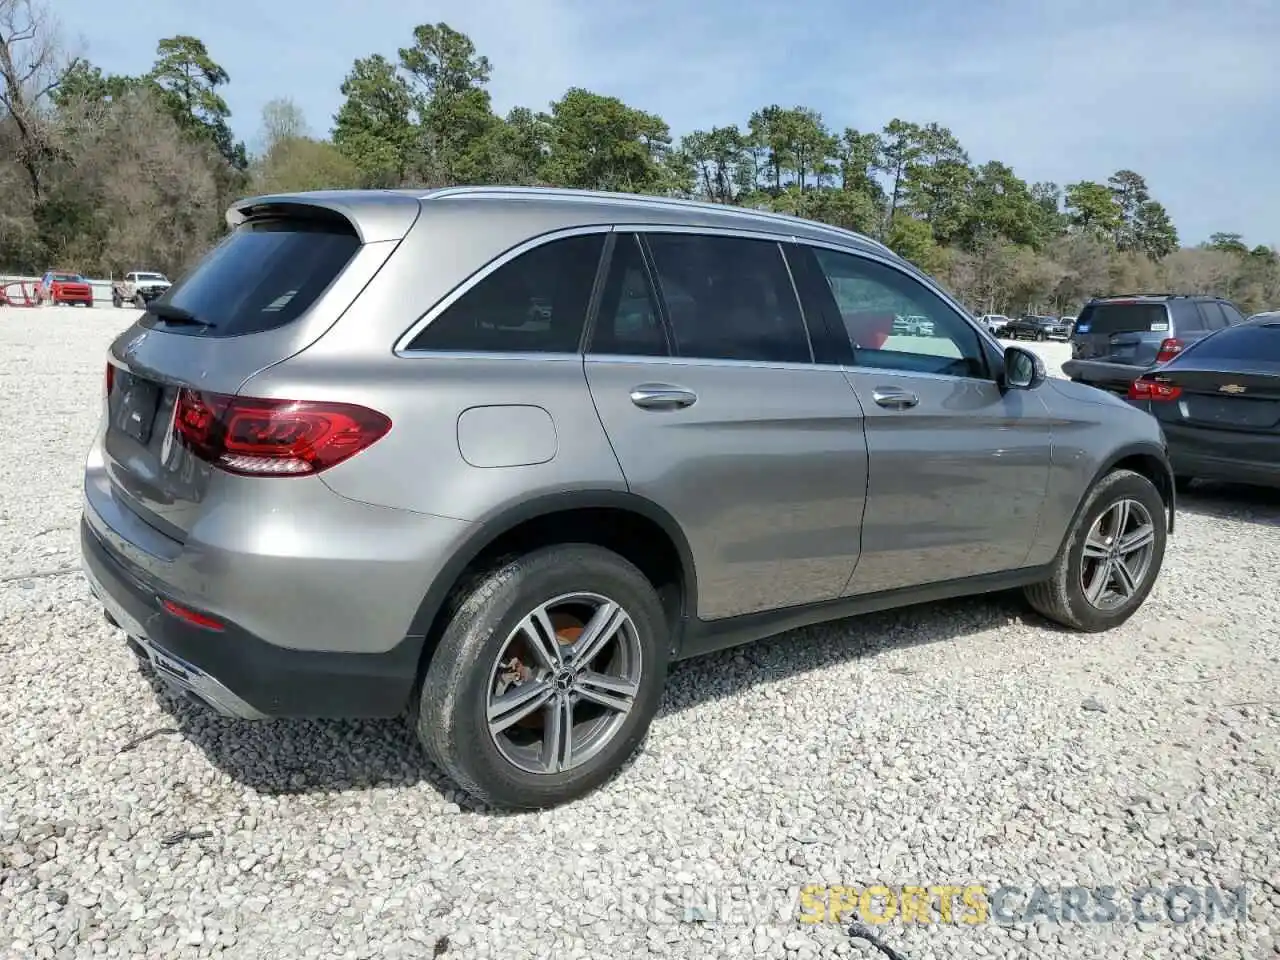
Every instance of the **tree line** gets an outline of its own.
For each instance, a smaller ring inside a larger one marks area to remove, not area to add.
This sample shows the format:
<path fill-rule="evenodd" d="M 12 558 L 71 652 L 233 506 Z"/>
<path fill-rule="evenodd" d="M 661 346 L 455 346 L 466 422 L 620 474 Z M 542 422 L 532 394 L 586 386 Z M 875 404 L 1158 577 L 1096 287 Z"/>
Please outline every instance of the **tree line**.
<path fill-rule="evenodd" d="M 199 38 L 184 35 L 159 39 L 152 69 L 138 77 L 106 73 L 84 57 L 65 54 L 41 0 L 0 0 L 0 272 L 36 273 L 52 266 L 98 275 L 142 267 L 180 273 L 225 232 L 223 213 L 233 199 L 247 194 L 328 188 L 513 184 L 562 186 L 693 198 L 789 213 L 870 234 L 936 276 L 976 312 L 1072 312 L 1091 295 L 1138 291 L 1220 294 L 1252 311 L 1280 302 L 1280 259 L 1270 246 L 1246 247 L 1238 234 L 1218 233 L 1194 247 L 1182 246 L 1174 224 L 1139 172 L 1124 170 L 1068 184 L 1028 183 L 1001 161 L 975 162 L 952 131 L 943 125 L 894 119 L 880 130 L 833 129 L 818 110 L 803 106 L 763 105 L 740 124 L 692 131 L 677 139 L 661 116 L 577 86 L 541 110 L 520 106 L 498 116 L 487 88 L 493 66 L 466 35 L 443 23 L 418 25 L 404 47 L 355 60 L 340 86 L 343 100 L 326 134 L 317 133 L 288 96 L 266 104 L 252 149 L 234 137 L 224 92 L 231 79 Z"/>

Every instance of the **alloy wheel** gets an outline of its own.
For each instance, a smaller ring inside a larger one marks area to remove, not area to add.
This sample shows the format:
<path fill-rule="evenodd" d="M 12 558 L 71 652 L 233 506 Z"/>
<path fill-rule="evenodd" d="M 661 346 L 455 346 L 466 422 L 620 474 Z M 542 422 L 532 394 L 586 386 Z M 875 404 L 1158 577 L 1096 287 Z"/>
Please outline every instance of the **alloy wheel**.
<path fill-rule="evenodd" d="M 1085 540 L 1080 571 L 1080 586 L 1087 601 L 1097 609 L 1111 610 L 1124 604 L 1140 591 L 1150 571 L 1156 540 L 1154 522 L 1147 508 L 1137 500 L 1123 499 L 1112 504 L 1093 523 Z"/>
<path fill-rule="evenodd" d="M 560 774 L 588 762 L 612 741 L 630 714 L 640 687 L 643 666 L 640 640 L 631 617 L 619 604 L 595 592 L 560 595 L 534 608 L 508 635 L 494 662 L 487 685 L 486 721 L 491 738 L 504 758 L 519 769 L 534 774 Z"/>

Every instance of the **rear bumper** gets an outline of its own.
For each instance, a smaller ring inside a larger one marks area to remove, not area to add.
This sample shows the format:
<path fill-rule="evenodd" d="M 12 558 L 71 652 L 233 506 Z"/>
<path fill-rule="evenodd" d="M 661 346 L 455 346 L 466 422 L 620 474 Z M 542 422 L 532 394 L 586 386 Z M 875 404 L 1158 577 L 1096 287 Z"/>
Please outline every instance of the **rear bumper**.
<path fill-rule="evenodd" d="M 50 298 L 50 302 L 57 304 L 75 304 L 92 303 L 94 298 L 91 289 L 80 291 L 71 290 L 73 291 L 60 290 L 53 293 Z"/>
<path fill-rule="evenodd" d="M 1280 438 L 1185 427 L 1162 422 L 1172 466 L 1177 475 L 1193 478 L 1280 488 Z"/>
<path fill-rule="evenodd" d="M 403 712 L 415 679 L 422 638 L 408 638 L 386 653 L 363 654 L 294 650 L 276 646 L 225 620 L 221 630 L 213 630 L 181 620 L 165 611 L 166 587 L 127 565 L 96 533 L 86 517 L 81 522 L 82 567 L 93 592 L 103 604 L 109 618 L 132 638 L 163 680 L 182 691 L 191 694 L 225 716 L 253 720 L 275 717 L 391 717 Z"/>

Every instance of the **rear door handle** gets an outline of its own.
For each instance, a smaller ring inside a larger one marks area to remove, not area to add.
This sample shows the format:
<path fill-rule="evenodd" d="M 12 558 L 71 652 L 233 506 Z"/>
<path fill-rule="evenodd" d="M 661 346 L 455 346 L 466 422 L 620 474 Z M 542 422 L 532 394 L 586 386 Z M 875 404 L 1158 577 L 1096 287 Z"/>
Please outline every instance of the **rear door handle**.
<path fill-rule="evenodd" d="M 697 398 L 696 394 L 689 390 L 668 384 L 654 383 L 647 383 L 633 387 L 630 393 L 631 402 L 642 409 L 659 410 L 669 410 L 687 408 L 696 402 Z"/>
<path fill-rule="evenodd" d="M 919 401 L 918 396 L 912 392 L 896 388 L 887 388 L 883 387 L 874 389 L 872 396 L 875 402 L 882 407 L 900 410 L 915 407 Z"/>

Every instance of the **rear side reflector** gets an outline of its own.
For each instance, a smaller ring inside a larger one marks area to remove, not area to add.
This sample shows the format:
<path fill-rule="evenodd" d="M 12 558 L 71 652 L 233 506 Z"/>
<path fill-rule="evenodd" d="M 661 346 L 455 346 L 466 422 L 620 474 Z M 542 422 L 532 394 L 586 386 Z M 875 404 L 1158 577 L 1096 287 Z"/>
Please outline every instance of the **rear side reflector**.
<path fill-rule="evenodd" d="M 1178 398 L 1182 392 L 1181 386 L 1151 380 L 1139 379 L 1131 383 L 1128 393 L 1128 398 L 1132 400 L 1142 400 L 1158 402 L 1172 401 Z"/>
<path fill-rule="evenodd" d="M 1175 338 L 1166 338 L 1160 344 L 1156 358 L 1156 363 L 1162 364 L 1169 361 L 1182 352 L 1184 345 L 1181 341 Z"/>
<path fill-rule="evenodd" d="M 182 387 L 178 396 L 174 423 L 177 436 L 194 455 L 229 473 L 256 477 L 313 475 L 336 465 L 367 448 L 391 430 L 391 420 L 381 413 L 352 404 L 253 398 L 204 393 Z"/>
<path fill-rule="evenodd" d="M 221 622 L 210 616 L 183 606 L 171 600 L 165 600 L 161 602 L 165 611 L 175 617 L 192 625 L 215 631 L 221 631 L 225 628 Z"/>
<path fill-rule="evenodd" d="M 115 366 L 108 361 L 106 364 L 105 375 L 105 390 L 107 395 L 110 395 L 114 380 L 114 376 Z"/>

